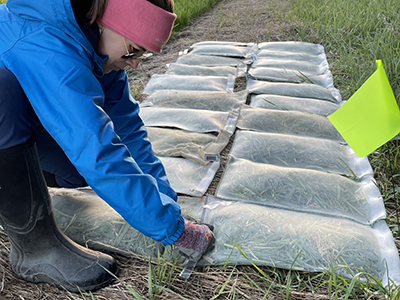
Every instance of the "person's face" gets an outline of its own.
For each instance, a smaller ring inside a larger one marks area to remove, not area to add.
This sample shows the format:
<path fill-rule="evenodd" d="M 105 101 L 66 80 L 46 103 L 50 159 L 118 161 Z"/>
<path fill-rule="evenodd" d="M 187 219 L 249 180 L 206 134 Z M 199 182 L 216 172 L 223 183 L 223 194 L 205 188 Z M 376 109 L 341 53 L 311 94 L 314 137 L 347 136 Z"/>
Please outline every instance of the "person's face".
<path fill-rule="evenodd" d="M 135 70 L 138 66 L 141 58 L 137 58 L 125 59 L 120 56 L 127 55 L 127 49 L 129 53 L 135 53 L 138 57 L 145 53 L 146 49 L 123 37 L 117 33 L 106 27 L 99 25 L 102 30 L 102 34 L 100 36 L 98 44 L 98 52 L 105 55 L 108 55 L 108 58 L 105 63 L 103 67 L 104 73 L 108 73 L 114 70 L 116 71 L 118 70 L 125 69 L 128 65 Z"/>

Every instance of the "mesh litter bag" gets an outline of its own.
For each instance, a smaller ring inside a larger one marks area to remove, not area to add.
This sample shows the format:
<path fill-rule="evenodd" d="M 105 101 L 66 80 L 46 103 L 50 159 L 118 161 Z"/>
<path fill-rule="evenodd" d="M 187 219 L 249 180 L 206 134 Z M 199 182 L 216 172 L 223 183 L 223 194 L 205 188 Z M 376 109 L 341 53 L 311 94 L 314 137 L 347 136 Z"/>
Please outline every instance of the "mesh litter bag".
<path fill-rule="evenodd" d="M 191 48 L 184 51 L 184 54 L 190 53 L 190 54 L 214 56 L 218 56 L 238 58 L 243 58 L 241 59 L 250 58 L 258 50 L 258 46 L 255 44 L 252 46 L 232 45 L 222 44 L 216 45 L 218 44 L 209 45 L 201 44 L 195 44 Z"/>
<path fill-rule="evenodd" d="M 231 66 L 235 67 L 241 64 L 251 64 L 253 61 L 253 59 L 247 59 L 227 57 L 208 55 L 185 54 L 187 55 L 181 55 L 176 61 L 176 63 L 181 64 L 191 65 L 206 66 Z"/>
<path fill-rule="evenodd" d="M 319 115 L 296 111 L 284 111 L 244 106 L 241 110 L 240 116 L 237 122 L 237 128 L 261 132 L 278 133 L 312 137 L 321 138 L 345 142 L 341 135 L 327 118 Z"/>
<path fill-rule="evenodd" d="M 217 132 L 224 130 L 231 135 L 235 130 L 239 112 L 239 109 L 235 109 L 229 112 L 212 111 L 195 109 L 186 109 L 163 107 L 148 107 L 140 109 L 140 115 L 145 125 L 152 127 L 162 127 L 177 128 L 188 131 L 204 133 Z"/>
<path fill-rule="evenodd" d="M 250 68 L 248 73 L 253 79 L 277 82 L 300 83 L 309 83 L 319 85 L 323 87 L 328 88 L 333 87 L 333 78 L 331 72 L 329 71 L 321 75 L 317 75 L 293 69 L 282 68 L 268 67 L 257 67 L 255 68 Z"/>
<path fill-rule="evenodd" d="M 204 195 L 212 181 L 220 165 L 219 162 L 212 162 L 206 165 L 201 164 L 184 158 L 166 157 L 159 157 L 165 168 L 167 176 L 171 186 L 177 193 L 197 197 Z"/>
<path fill-rule="evenodd" d="M 223 131 L 217 136 L 211 134 L 187 132 L 182 130 L 168 129 L 163 128 L 147 127 L 148 136 L 151 142 L 153 150 L 156 156 L 173 157 L 182 157 L 202 164 L 206 164 L 210 161 L 215 161 L 219 160 L 220 152 L 225 148 L 229 141 L 230 136 Z"/>
<path fill-rule="evenodd" d="M 147 97 L 145 105 L 150 104 L 159 107 L 184 108 L 218 111 L 229 111 L 234 108 L 239 108 L 241 104 L 246 102 L 248 94 L 246 90 L 233 93 L 219 92 L 195 91 L 164 90 L 163 90 L 153 92 L 149 97 Z"/>
<path fill-rule="evenodd" d="M 200 41 L 202 42 L 198 42 L 191 45 L 191 47 L 206 46 L 233 46 L 248 47 L 252 47 L 257 46 L 258 49 L 258 46 L 254 43 L 252 42 L 248 43 L 240 42 L 222 41 Z"/>
<path fill-rule="evenodd" d="M 400 283 L 400 270 L 398 254 L 392 235 L 385 221 L 381 219 L 371 226 L 363 225 L 349 220 L 267 207 L 252 204 L 230 201 L 224 201 L 211 196 L 207 196 L 204 214 L 201 221 L 215 225 L 216 245 L 214 250 L 207 254 L 201 262 L 204 264 L 225 265 L 228 261 L 230 265 L 254 263 L 256 265 L 265 265 L 279 268 L 303 270 L 310 272 L 316 271 L 321 272 L 334 268 L 337 274 L 350 278 L 362 271 L 366 272 L 382 280 L 383 285 L 388 285 L 389 279 L 395 282 Z M 247 258 L 240 252 L 238 248 L 245 254 Z"/>
<path fill-rule="evenodd" d="M 129 225 L 119 214 L 100 198 L 90 188 L 79 189 L 50 188 L 55 219 L 60 230 L 70 238 L 81 245 L 98 250 L 111 252 L 129 256 L 133 253 L 148 256 L 152 255 L 154 247 L 154 242 L 151 238 L 147 237 Z M 185 218 L 190 219 L 200 220 L 204 202 L 204 197 L 192 197 L 180 196 L 178 199 L 182 214 Z"/>
<path fill-rule="evenodd" d="M 93 249 L 102 250 L 128 255 L 132 252 L 141 255 L 150 256 L 154 248 L 154 240 L 145 236 L 131 226 L 113 209 L 90 189 L 50 189 L 56 222 L 60 230 L 70 238 L 81 245 L 87 246 Z"/>
<path fill-rule="evenodd" d="M 285 96 L 277 95 L 261 94 L 259 95 L 252 95 L 250 99 L 250 107 L 256 107 L 270 109 L 280 110 L 285 111 L 299 111 L 326 116 L 330 115 L 337 110 L 341 105 L 327 101 L 317 99 L 313 99 Z"/>
<path fill-rule="evenodd" d="M 267 67 L 283 69 L 294 70 L 302 73 L 318 75 L 325 74 L 329 69 L 329 64 L 325 61 L 319 64 L 315 64 L 307 61 L 300 61 L 292 60 L 294 61 L 287 60 L 281 59 L 283 60 L 276 59 L 264 58 L 260 58 L 252 64 L 251 68 L 257 69 L 259 67 Z"/>
<path fill-rule="evenodd" d="M 367 157 L 359 158 L 351 148 L 346 144 L 331 140 L 272 133 L 263 133 L 238 130 L 236 132 L 234 141 L 230 153 L 231 156 L 248 160 L 254 162 L 274 165 L 284 167 L 310 169 L 328 173 L 334 173 L 349 177 L 359 178 L 368 174 L 373 176 L 373 171 Z"/>
<path fill-rule="evenodd" d="M 178 75 L 158 74 L 154 74 L 151 78 L 145 87 L 142 93 L 145 94 L 150 94 L 156 90 L 185 90 L 208 91 L 220 91 L 233 92 L 235 80 L 235 76 L 190 76 Z"/>
<path fill-rule="evenodd" d="M 270 50 L 278 52 L 282 51 L 287 52 L 300 53 L 304 53 L 310 55 L 320 55 L 325 53 L 324 48 L 322 45 L 304 42 L 294 41 L 285 41 L 283 42 L 264 42 L 258 44 L 259 50 Z"/>
<path fill-rule="evenodd" d="M 277 59 L 295 61 L 307 61 L 315 64 L 319 64 L 327 61 L 325 53 L 317 54 L 318 55 L 305 53 L 289 51 L 266 50 L 258 50 L 256 53 L 257 58 L 260 59 L 268 58 L 271 59 Z"/>
<path fill-rule="evenodd" d="M 248 160 L 235 158 L 231 156 L 228 161 L 226 168 L 218 185 L 215 195 L 224 199 L 239 200 L 244 202 L 311 213 L 315 213 L 346 218 L 365 224 L 370 224 L 386 216 L 384 205 L 379 191 L 372 176 L 366 176 L 359 180 L 353 180 L 344 176 L 307 169 L 283 167 L 267 164 L 252 162 Z"/>
<path fill-rule="evenodd" d="M 152 145 L 153 150 L 156 156 L 175 157 L 182 157 L 194 160 L 195 161 L 203 161 L 204 159 L 200 157 L 199 150 L 200 149 L 211 143 L 216 143 L 217 137 L 211 134 L 197 133 L 189 132 L 181 130 L 149 127 L 147 129 L 149 139 Z"/>
<path fill-rule="evenodd" d="M 211 66 L 213 67 L 205 66 L 190 65 L 174 63 L 168 65 L 168 69 L 165 74 L 174 75 L 198 76 L 236 76 L 234 77 L 244 76 L 247 70 L 247 65 L 241 64 L 236 67 L 230 66 Z"/>
<path fill-rule="evenodd" d="M 304 83 L 291 83 L 271 82 L 256 80 L 248 79 L 246 88 L 250 93 L 255 94 L 271 94 L 287 96 L 307 98 L 311 98 L 329 101 L 335 103 L 340 103 L 342 100 L 340 94 L 338 90 L 332 87 L 326 88 L 322 86 L 316 84 Z"/>

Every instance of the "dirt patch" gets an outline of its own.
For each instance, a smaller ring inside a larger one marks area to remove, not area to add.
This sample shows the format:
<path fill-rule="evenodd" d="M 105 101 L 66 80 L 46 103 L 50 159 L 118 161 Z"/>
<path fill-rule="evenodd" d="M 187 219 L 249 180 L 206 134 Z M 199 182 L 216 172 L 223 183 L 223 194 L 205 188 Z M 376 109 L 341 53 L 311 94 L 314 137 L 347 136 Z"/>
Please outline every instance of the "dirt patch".
<path fill-rule="evenodd" d="M 217 299 L 231 299 L 234 293 L 239 299 L 263 299 L 265 292 L 259 289 L 256 284 L 266 280 L 250 267 L 230 268 L 212 268 L 208 267 L 192 275 L 190 279 L 186 281 L 179 277 L 179 271 L 169 264 L 153 265 L 156 276 L 152 279 L 155 284 L 165 287 L 163 291 L 159 290 L 153 291 L 152 296 L 148 288 L 149 264 L 142 257 L 132 257 L 128 258 L 114 255 L 120 267 L 119 280 L 93 294 L 98 298 L 94 298 L 90 295 L 72 295 L 47 284 L 31 284 L 17 279 L 13 274 L 7 258 L 9 246 L 6 236 L 0 236 L 0 299 L 33 299 L 37 300 L 52 299 L 135 299 L 125 286 L 125 284 L 147 299 L 182 299 L 180 296 L 193 300 L 198 299 L 209 299 L 218 294 L 222 285 L 226 283 L 223 294 Z M 285 0 L 223 0 L 209 11 L 199 18 L 193 21 L 181 32 L 173 36 L 164 49 L 162 55 L 157 55 L 149 61 L 143 64 L 136 70 L 129 70 L 129 74 L 133 93 L 138 101 L 143 100 L 141 92 L 151 76 L 155 74 L 163 74 L 167 70 L 165 65 L 176 61 L 179 53 L 194 43 L 208 40 L 246 42 L 260 42 L 296 39 L 293 33 L 294 26 L 287 21 L 286 15 L 290 8 L 289 2 Z M 325 295 L 315 296 L 293 291 L 289 299 L 328 299 Z M 270 299 L 281 299 L 280 295 L 270 294 Z M 166 283 L 166 276 L 161 276 L 162 272 L 172 275 Z"/>

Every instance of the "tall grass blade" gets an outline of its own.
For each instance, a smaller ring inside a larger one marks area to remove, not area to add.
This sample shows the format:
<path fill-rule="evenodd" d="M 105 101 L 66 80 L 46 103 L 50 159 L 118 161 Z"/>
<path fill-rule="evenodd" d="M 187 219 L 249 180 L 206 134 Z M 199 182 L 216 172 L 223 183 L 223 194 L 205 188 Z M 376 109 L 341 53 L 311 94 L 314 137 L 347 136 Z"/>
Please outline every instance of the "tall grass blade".
<path fill-rule="evenodd" d="M 243 250 L 239 248 L 239 246 L 235 243 L 237 242 L 232 241 L 234 245 L 238 250 L 249 262 L 253 267 L 257 269 L 257 271 L 261 274 L 266 278 L 270 280 L 272 280 L 268 275 L 252 262 L 248 257 L 243 251 Z"/>

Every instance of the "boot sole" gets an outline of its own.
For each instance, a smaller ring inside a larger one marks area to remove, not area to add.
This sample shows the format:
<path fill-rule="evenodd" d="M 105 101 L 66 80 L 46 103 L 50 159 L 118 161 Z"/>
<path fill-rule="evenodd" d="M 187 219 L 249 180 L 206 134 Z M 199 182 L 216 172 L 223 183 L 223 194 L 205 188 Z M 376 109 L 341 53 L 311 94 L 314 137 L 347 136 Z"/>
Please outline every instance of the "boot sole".
<path fill-rule="evenodd" d="M 16 274 L 16 278 L 17 277 L 22 280 L 37 284 L 42 283 L 50 284 L 56 286 L 58 289 L 75 293 L 79 293 L 85 291 L 95 291 L 107 286 L 115 280 L 117 279 L 118 271 L 119 273 L 118 267 L 114 273 L 109 270 L 106 270 L 111 277 L 107 280 L 98 284 L 95 284 L 86 286 L 82 286 L 74 285 L 69 283 L 65 284 L 60 283 L 55 279 L 46 275 L 39 276 L 32 280 L 32 278 L 25 278 L 22 276 Z"/>

